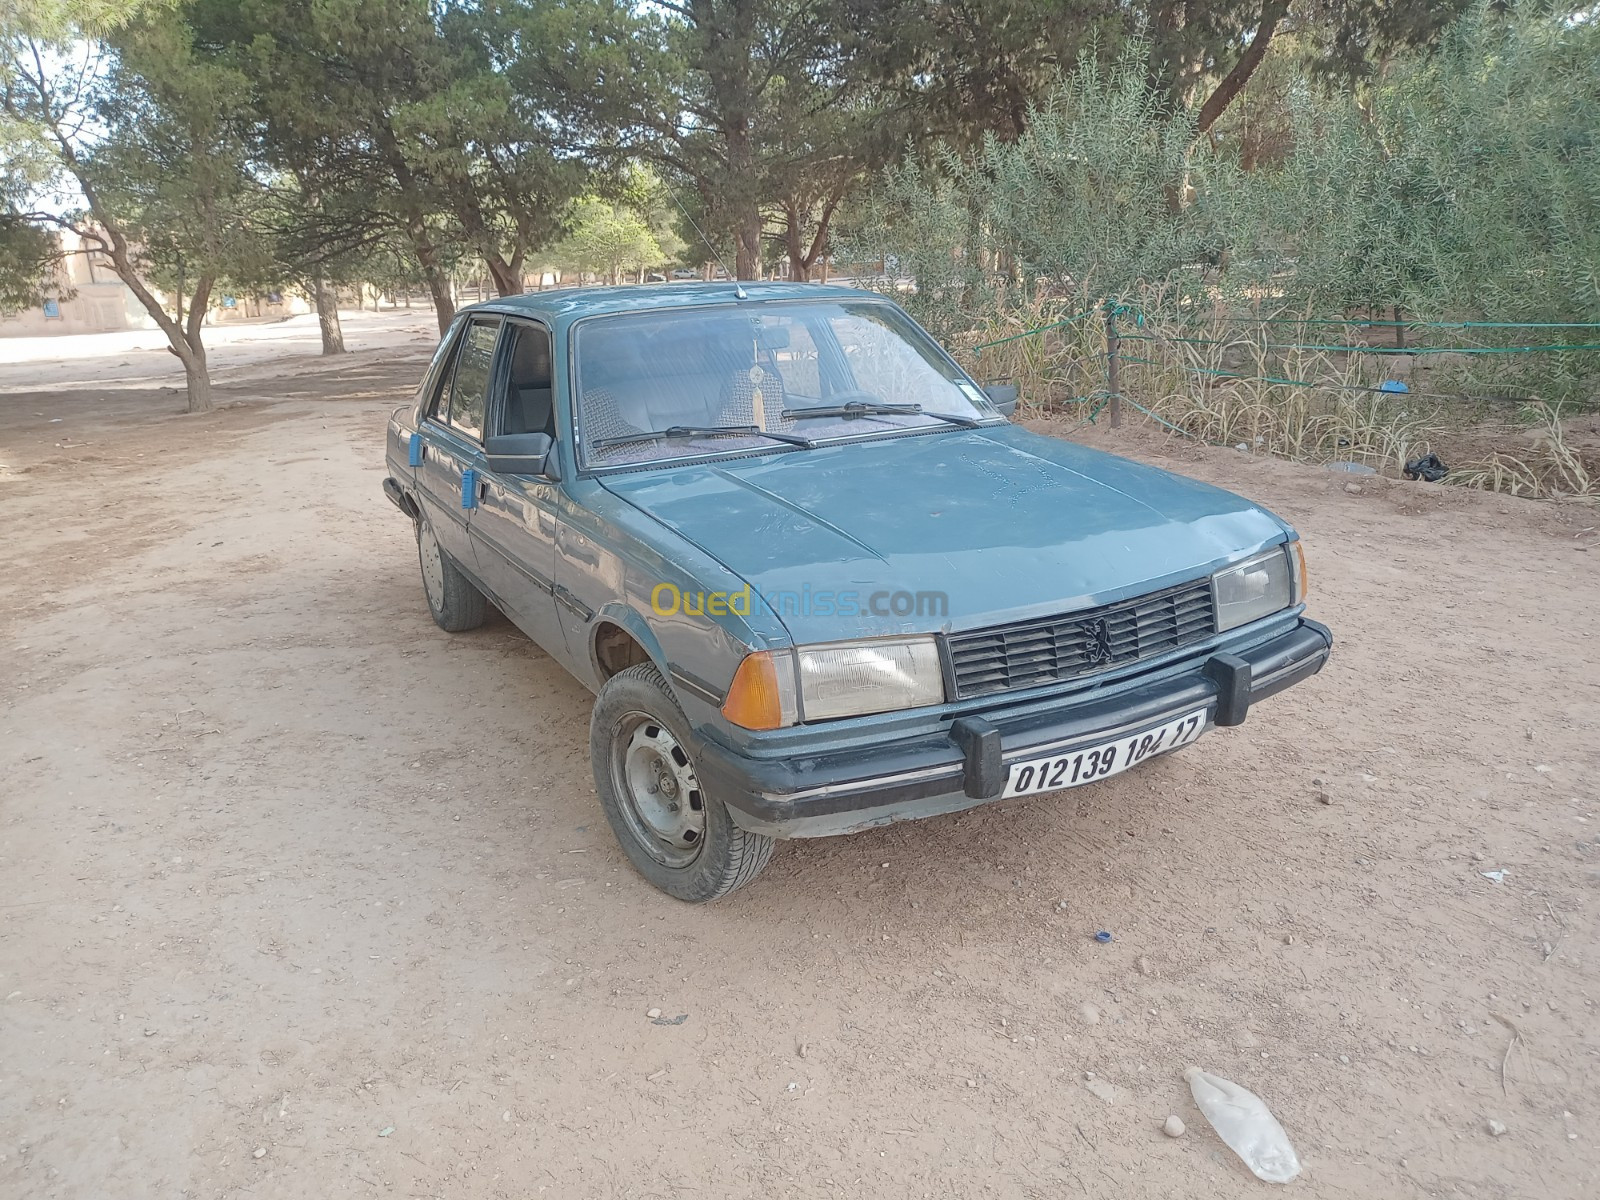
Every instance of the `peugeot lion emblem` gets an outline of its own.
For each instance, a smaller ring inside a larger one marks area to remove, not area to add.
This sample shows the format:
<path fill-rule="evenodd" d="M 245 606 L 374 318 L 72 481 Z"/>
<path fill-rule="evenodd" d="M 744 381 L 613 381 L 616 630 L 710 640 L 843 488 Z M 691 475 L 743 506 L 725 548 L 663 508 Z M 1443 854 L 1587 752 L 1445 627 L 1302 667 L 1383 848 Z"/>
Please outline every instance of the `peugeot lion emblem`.
<path fill-rule="evenodd" d="M 1089 665 L 1098 665 L 1111 662 L 1113 653 L 1108 625 L 1105 618 L 1083 623 L 1080 628 L 1086 639 L 1085 654 Z"/>

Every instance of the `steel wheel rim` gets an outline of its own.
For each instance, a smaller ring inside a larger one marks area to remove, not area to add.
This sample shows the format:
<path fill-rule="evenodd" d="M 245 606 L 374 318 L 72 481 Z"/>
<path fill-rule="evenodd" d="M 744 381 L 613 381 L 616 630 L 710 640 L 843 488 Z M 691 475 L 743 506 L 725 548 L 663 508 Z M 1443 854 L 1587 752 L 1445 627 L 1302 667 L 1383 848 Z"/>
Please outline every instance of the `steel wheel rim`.
<path fill-rule="evenodd" d="M 636 842 L 660 865 L 676 869 L 687 867 L 697 859 L 704 843 L 706 824 L 704 800 L 692 760 L 665 724 L 648 714 L 636 711 L 627 713 L 613 729 L 611 767 L 613 784 L 623 815 Z"/>
<path fill-rule="evenodd" d="M 427 597 L 432 608 L 436 611 L 442 610 L 444 599 L 444 572 L 442 555 L 436 540 L 426 529 L 419 532 L 419 548 L 422 573 Z"/>

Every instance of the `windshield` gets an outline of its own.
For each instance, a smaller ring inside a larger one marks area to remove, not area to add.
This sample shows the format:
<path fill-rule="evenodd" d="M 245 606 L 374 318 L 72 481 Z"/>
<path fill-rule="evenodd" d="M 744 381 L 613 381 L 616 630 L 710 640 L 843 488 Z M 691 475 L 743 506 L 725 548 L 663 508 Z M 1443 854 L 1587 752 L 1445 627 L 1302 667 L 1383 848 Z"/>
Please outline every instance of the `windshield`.
<path fill-rule="evenodd" d="M 765 302 L 743 307 L 645 312 L 585 320 L 575 328 L 576 412 L 585 466 L 602 467 L 762 449 L 779 450 L 837 438 L 969 425 L 999 416 L 990 403 L 911 320 L 892 304 L 869 301 L 819 302 Z"/>

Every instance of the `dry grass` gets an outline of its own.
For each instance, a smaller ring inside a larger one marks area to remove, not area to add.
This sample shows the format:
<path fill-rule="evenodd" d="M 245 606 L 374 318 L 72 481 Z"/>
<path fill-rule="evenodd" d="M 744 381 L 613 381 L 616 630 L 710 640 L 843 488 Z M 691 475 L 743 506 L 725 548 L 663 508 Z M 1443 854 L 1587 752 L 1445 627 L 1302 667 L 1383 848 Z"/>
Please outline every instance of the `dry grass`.
<path fill-rule="evenodd" d="M 1097 312 L 1076 320 L 1067 320 L 1089 308 L 1088 302 L 1079 303 L 1069 298 L 1045 298 L 1032 301 L 1011 310 L 995 313 L 956 347 L 958 359 L 978 378 L 985 381 L 1007 380 L 1018 385 L 1022 410 L 1034 413 L 1104 393 L 1104 366 L 1105 340 L 1104 318 Z M 975 348 L 1000 339 L 1012 339 L 995 346 Z M 1028 336 L 1016 336 L 1040 329 L 1045 331 Z"/>
<path fill-rule="evenodd" d="M 1124 368 L 1123 391 L 1188 433 L 1212 443 L 1245 446 L 1306 462 L 1353 461 L 1397 471 L 1405 460 L 1425 451 L 1437 430 L 1437 414 L 1413 395 L 1375 391 L 1383 376 L 1367 359 L 1318 351 L 1268 349 L 1276 340 L 1267 325 L 1246 326 L 1215 316 L 1206 321 L 1178 323 L 1150 316 L 1123 346 L 1127 358 L 1155 360 L 1147 363 L 1128 361 Z"/>
<path fill-rule="evenodd" d="M 1482 433 L 1481 412 L 1448 407 L 1429 395 L 1376 390 L 1398 363 L 1361 354 L 1282 348 L 1289 326 L 1240 321 L 1235 311 L 1219 307 L 1209 315 L 1181 309 L 1156 288 L 1119 316 L 1122 396 L 1198 440 L 1318 463 L 1351 461 L 1397 476 L 1406 463 L 1470 428 Z M 1100 312 L 1057 325 L 1090 307 L 1081 297 L 1040 299 L 994 315 L 958 346 L 958 356 L 980 379 L 1016 382 L 1025 412 L 1079 407 L 1086 418 L 1098 410 L 1090 405 L 1107 397 L 1105 320 Z M 1446 482 L 1537 498 L 1600 499 L 1600 471 L 1565 434 L 1560 408 L 1533 400 L 1522 407 L 1519 422 L 1488 429 L 1494 439 L 1532 443 L 1528 452 L 1494 451 L 1451 470 Z M 984 342 L 1011 339 L 979 350 Z"/>
<path fill-rule="evenodd" d="M 1581 451 L 1568 440 L 1560 406 L 1531 401 L 1519 410 L 1523 425 L 1532 429 L 1524 434 L 1532 449 L 1523 455 L 1497 450 L 1476 461 L 1464 464 L 1451 471 L 1446 482 L 1530 498 L 1573 499 L 1589 502 L 1600 501 L 1600 478 L 1592 472 Z"/>

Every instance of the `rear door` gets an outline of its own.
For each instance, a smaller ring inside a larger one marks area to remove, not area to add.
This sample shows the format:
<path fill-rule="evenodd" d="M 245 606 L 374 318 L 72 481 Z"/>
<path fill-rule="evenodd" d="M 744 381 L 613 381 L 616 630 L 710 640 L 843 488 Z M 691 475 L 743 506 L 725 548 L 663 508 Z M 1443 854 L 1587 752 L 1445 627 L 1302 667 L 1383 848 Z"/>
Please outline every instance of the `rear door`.
<path fill-rule="evenodd" d="M 487 314 L 470 318 L 461 329 L 422 422 L 422 444 L 416 478 L 425 513 L 442 549 L 461 566 L 476 575 L 476 562 L 468 534 L 469 520 L 479 501 L 485 464 L 482 443 L 495 349 L 502 321 L 498 315 Z"/>

